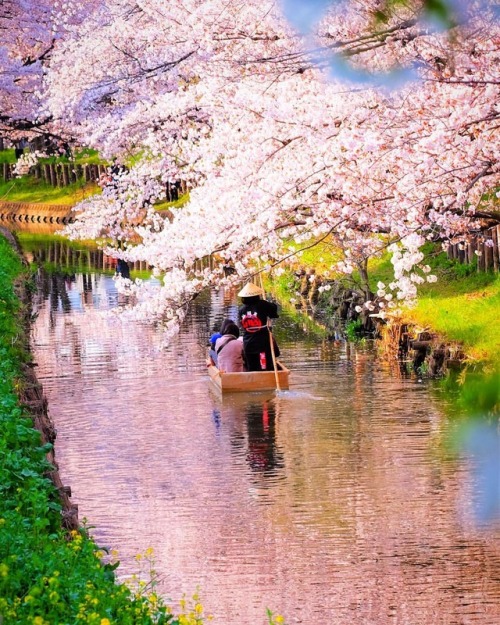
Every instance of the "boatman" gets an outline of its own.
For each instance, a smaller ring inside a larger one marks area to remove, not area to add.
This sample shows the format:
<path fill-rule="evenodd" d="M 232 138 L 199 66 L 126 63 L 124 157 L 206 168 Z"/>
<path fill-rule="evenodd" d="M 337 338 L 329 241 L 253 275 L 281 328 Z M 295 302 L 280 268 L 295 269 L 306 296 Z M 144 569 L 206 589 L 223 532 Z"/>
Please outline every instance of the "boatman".
<path fill-rule="evenodd" d="M 261 298 L 264 290 L 252 283 L 247 283 L 238 295 L 242 300 L 242 305 L 239 309 L 238 314 L 239 321 L 243 331 L 243 341 L 245 358 L 247 370 L 251 371 L 274 370 L 274 360 L 280 353 L 268 323 L 269 319 L 278 318 L 278 309 L 276 304 Z M 271 345 L 271 340 L 274 348 L 274 359 Z"/>

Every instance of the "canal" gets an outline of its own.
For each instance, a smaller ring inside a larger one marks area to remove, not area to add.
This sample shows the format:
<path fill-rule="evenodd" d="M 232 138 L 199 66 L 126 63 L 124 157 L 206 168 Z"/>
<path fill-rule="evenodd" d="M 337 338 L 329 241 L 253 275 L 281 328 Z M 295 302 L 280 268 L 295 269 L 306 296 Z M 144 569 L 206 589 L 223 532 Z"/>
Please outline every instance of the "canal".
<path fill-rule="evenodd" d="M 56 454 L 64 483 L 71 485 L 75 504 L 98 544 L 118 552 L 122 580 L 138 573 L 148 576 L 147 551 L 152 550 L 158 592 L 173 603 L 198 591 L 205 609 L 219 625 L 265 625 L 267 608 L 286 617 L 286 622 L 313 625 L 425 625 L 492 624 L 500 621 L 500 553 L 498 528 L 475 526 L 471 509 L 478 486 L 471 476 L 469 462 L 441 450 L 450 426 L 446 400 L 430 383 L 401 377 L 378 359 L 373 346 L 327 341 L 307 319 L 284 311 L 275 326 L 284 362 L 292 369 L 290 391 L 220 397 L 211 389 L 205 367 L 206 345 L 211 331 L 225 316 L 234 317 L 238 303 L 233 293 L 206 293 L 195 300 L 178 336 L 165 347 L 162 328 L 122 319 L 113 312 L 124 303 L 101 259 L 92 268 L 87 251 L 68 260 L 60 248 L 50 274 L 39 270 L 34 307 L 33 347 L 37 373 L 49 400 L 49 412 L 57 428 Z M 34 258 L 48 257 L 32 244 L 27 252 Z"/>

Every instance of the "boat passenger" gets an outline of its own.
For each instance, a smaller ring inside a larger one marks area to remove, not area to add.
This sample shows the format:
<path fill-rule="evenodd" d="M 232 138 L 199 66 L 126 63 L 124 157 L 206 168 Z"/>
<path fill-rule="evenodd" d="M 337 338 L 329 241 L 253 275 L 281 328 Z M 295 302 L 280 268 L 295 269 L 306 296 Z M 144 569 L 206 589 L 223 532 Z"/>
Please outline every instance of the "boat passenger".
<path fill-rule="evenodd" d="M 244 330 L 243 337 L 244 352 L 247 369 L 251 371 L 274 370 L 273 354 L 271 350 L 271 341 L 273 341 L 274 357 L 278 357 L 280 353 L 279 348 L 268 324 L 268 319 L 278 318 L 278 309 L 276 304 L 261 298 L 264 290 L 252 283 L 248 283 L 237 295 L 242 298 L 242 305 L 239 309 L 238 315 L 241 326 Z"/>
<path fill-rule="evenodd" d="M 217 366 L 217 355 L 215 346 L 217 341 L 225 332 L 227 326 L 234 323 L 233 319 L 226 318 L 222 323 L 220 330 L 211 335 L 209 341 L 210 345 L 209 354 L 211 360 L 214 365 Z"/>
<path fill-rule="evenodd" d="M 219 370 L 225 372 L 243 372 L 245 369 L 244 364 L 243 347 L 243 343 L 239 338 L 240 333 L 237 325 L 233 322 L 225 326 L 223 335 L 216 341 L 215 348 L 217 356 L 217 361 Z"/>

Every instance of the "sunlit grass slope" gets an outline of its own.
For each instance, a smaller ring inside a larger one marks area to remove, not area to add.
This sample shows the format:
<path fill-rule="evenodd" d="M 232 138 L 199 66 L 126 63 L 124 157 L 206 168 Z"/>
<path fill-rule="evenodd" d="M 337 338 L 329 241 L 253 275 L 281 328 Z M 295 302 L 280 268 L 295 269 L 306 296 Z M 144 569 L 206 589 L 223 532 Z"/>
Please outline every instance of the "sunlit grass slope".
<path fill-rule="evenodd" d="M 53 187 L 42 180 L 26 176 L 5 181 L 0 181 L 0 201 L 7 202 L 24 202 L 34 204 L 46 204 L 71 206 L 90 196 L 100 192 L 100 188 L 95 184 L 79 182 L 63 187 Z"/>

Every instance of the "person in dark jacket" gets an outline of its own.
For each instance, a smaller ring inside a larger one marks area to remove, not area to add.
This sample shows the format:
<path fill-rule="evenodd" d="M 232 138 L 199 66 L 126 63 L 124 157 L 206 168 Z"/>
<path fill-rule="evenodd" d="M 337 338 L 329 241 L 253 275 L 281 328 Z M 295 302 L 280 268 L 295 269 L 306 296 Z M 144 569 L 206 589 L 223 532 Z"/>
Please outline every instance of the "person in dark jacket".
<path fill-rule="evenodd" d="M 263 290 L 253 283 L 248 283 L 237 295 L 242 298 L 242 305 L 239 309 L 238 314 L 240 324 L 243 329 L 243 341 L 246 366 L 249 371 L 274 370 L 273 355 L 271 349 L 271 341 L 273 341 L 275 358 L 279 356 L 279 349 L 268 324 L 269 319 L 278 318 L 278 310 L 276 304 L 261 298 Z"/>
<path fill-rule="evenodd" d="M 128 264 L 125 260 L 121 259 L 117 260 L 116 270 L 116 274 L 119 275 L 123 278 L 130 279 L 130 269 Z"/>

